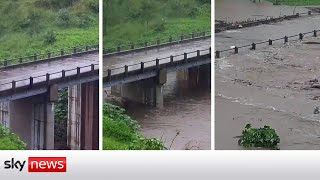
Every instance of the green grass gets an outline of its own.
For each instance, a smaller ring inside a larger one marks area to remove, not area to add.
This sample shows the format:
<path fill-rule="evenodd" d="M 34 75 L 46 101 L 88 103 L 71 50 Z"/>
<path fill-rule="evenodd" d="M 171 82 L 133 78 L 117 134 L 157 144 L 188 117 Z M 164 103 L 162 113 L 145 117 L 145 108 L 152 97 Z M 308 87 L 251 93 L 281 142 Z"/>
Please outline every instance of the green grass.
<path fill-rule="evenodd" d="M 320 0 L 267 0 L 273 3 L 285 5 L 296 6 L 307 6 L 316 5 L 320 5 Z"/>
<path fill-rule="evenodd" d="M 55 0 L 4 0 L 0 2 L 0 56 L 0 60 L 17 58 L 17 57 L 33 55 L 35 53 L 45 53 L 48 51 L 60 51 L 60 49 L 64 49 L 81 46 L 98 44 L 99 37 L 98 18 L 98 11 L 95 9 L 98 4 L 98 0 L 73 0 L 74 3 L 69 5 L 63 4 L 72 1 L 70 0 L 63 0 L 59 1 Z M 55 40 L 48 44 L 47 35 L 49 32 L 53 32 L 53 38 Z M 67 20 L 63 19 L 61 17 L 67 17 Z M 61 15 L 66 14 L 66 16 Z"/>
<path fill-rule="evenodd" d="M 150 139 L 143 137 L 139 132 L 139 126 L 137 122 L 125 114 L 125 110 L 119 107 L 107 103 L 104 105 L 103 128 L 103 149 L 106 150 L 161 150 L 165 149 L 163 142 L 159 140 L 154 138 Z"/>
<path fill-rule="evenodd" d="M 197 0 L 173 1 L 163 0 L 156 1 L 152 0 L 140 0 L 135 3 L 127 1 L 117 5 L 117 0 L 109 0 L 111 4 L 109 11 L 113 10 L 110 8 L 115 8 L 119 11 L 116 15 L 106 12 L 105 17 L 106 21 L 104 23 L 106 27 L 104 33 L 104 48 L 113 48 L 125 44 L 156 40 L 157 38 L 162 39 L 167 39 L 171 36 L 178 37 L 182 34 L 189 34 L 195 32 L 211 31 L 211 5 L 206 3 L 201 3 Z M 151 2 L 150 8 L 143 10 L 142 11 L 143 5 L 139 5 L 139 1 L 142 4 L 149 2 Z M 129 12 L 138 12 L 137 15 Z M 114 20 L 118 18 L 118 22 Z M 173 4 L 175 1 L 178 4 Z M 179 7 L 177 10 L 175 6 Z M 184 10 L 180 10 L 184 8 Z"/>

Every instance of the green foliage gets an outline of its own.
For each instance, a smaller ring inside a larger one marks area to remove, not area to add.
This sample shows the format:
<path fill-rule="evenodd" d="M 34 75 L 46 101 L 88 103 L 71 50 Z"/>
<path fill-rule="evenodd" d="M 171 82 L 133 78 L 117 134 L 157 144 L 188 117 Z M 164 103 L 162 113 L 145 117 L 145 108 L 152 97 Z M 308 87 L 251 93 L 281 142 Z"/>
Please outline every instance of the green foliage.
<path fill-rule="evenodd" d="M 4 127 L 0 124 L 0 150 L 25 150 L 26 148 L 26 143 L 21 140 L 20 137 L 19 137 L 13 133 L 10 132 L 10 130 Z"/>
<path fill-rule="evenodd" d="M 55 127 L 54 125 L 55 131 L 55 138 L 54 136 L 55 145 L 61 147 L 66 147 L 67 145 L 67 130 L 68 110 L 68 91 L 67 89 L 63 89 L 59 91 L 59 97 L 58 101 L 55 105 Z"/>
<path fill-rule="evenodd" d="M 44 37 L 45 41 L 46 44 L 52 44 L 56 42 L 56 35 L 53 31 L 49 31 L 49 33 L 48 31 Z"/>
<path fill-rule="evenodd" d="M 242 135 L 239 140 L 239 144 L 243 146 L 249 148 L 254 147 L 269 148 L 273 148 L 271 149 L 277 148 L 277 144 L 280 143 L 280 139 L 275 130 L 273 129 L 268 126 L 264 126 L 263 128 L 253 128 L 250 123 L 245 126 L 245 128 L 242 133 Z"/>
<path fill-rule="evenodd" d="M 108 103 L 104 104 L 103 112 L 104 116 L 103 117 L 103 149 L 108 150 L 161 150 L 165 149 L 163 142 L 159 140 L 154 138 L 150 139 L 144 137 L 138 132 L 139 126 L 137 122 L 130 117 L 125 114 L 125 110 L 117 106 L 112 105 Z"/>
<path fill-rule="evenodd" d="M 127 44 L 136 42 L 153 40 L 158 38 L 163 39 L 172 36 L 180 36 L 182 32 L 186 34 L 188 33 L 204 31 L 211 31 L 211 7 L 210 0 L 137 0 L 133 1 L 111 0 L 104 0 L 104 28 L 104 41 L 104 48 L 112 48 L 122 44 Z"/>
<path fill-rule="evenodd" d="M 99 37 L 99 26 L 98 9 L 99 0 L 14 0 L 0 0 L 0 7 L 0 60 L 17 58 L 21 56 L 27 56 L 36 53 L 45 53 L 48 51 L 60 51 L 60 49 L 71 48 L 76 46 L 80 46 L 88 44 L 98 44 Z M 50 33 L 54 31 L 54 35 Z"/>

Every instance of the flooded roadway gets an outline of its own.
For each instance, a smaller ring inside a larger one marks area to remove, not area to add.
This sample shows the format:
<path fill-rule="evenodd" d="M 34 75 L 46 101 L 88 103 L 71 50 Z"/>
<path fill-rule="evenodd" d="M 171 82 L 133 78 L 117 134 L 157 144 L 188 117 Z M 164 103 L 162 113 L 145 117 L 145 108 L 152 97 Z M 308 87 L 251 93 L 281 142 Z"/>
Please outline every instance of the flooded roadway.
<path fill-rule="evenodd" d="M 288 44 L 278 43 L 272 46 L 262 45 L 258 46 L 256 51 L 244 50 L 240 50 L 240 54 L 223 54 L 221 59 L 216 60 L 215 65 L 216 81 L 215 88 L 216 103 L 215 130 L 215 149 L 242 149 L 237 143 L 238 139 L 233 137 L 241 135 L 241 132 L 246 124 L 251 123 L 254 127 L 269 125 L 277 130 L 281 140 L 279 145 L 280 149 L 320 149 L 320 115 L 314 114 L 314 107 L 320 106 L 320 89 L 316 88 L 318 78 L 320 81 L 320 43 L 320 38 L 305 37 L 305 39 L 301 42 L 297 40 L 288 42 Z M 313 16 L 273 24 L 241 29 L 234 31 L 228 31 L 216 34 L 216 50 L 220 50 L 228 48 L 233 45 L 243 45 L 264 40 L 278 38 L 287 35 L 293 35 L 302 32 L 308 32 L 316 29 L 320 29 L 320 16 Z M 312 42 L 315 44 L 306 44 L 306 42 Z"/>

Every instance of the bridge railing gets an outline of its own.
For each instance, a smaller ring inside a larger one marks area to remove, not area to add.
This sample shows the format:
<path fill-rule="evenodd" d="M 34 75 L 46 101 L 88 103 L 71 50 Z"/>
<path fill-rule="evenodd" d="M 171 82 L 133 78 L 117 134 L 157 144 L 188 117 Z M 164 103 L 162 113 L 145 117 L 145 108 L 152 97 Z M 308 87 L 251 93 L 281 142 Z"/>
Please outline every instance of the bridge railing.
<path fill-rule="evenodd" d="M 45 53 L 35 53 L 32 55 L 25 56 L 16 58 L 6 59 L 0 60 L 0 69 L 6 67 L 33 62 L 48 60 L 66 57 L 79 54 L 88 53 L 99 49 L 99 45 L 88 45 L 84 46 L 80 46 L 71 48 L 62 49 L 58 51 L 48 51 Z"/>
<path fill-rule="evenodd" d="M 27 78 L 17 80 L 13 80 L 13 81 L 0 84 L 0 91 L 3 90 L 10 90 L 10 89 L 14 92 L 16 88 L 28 86 L 30 89 L 34 87 L 37 83 L 45 82 L 47 85 L 51 85 L 51 81 L 59 79 L 64 80 L 68 78 L 68 76 L 80 76 L 81 73 L 94 73 L 99 69 L 99 65 L 97 62 L 96 64 L 86 65 L 88 66 L 83 66 L 71 69 L 53 72 L 52 73 L 48 73 L 35 76 L 31 76 Z"/>
<path fill-rule="evenodd" d="M 209 36 L 211 35 L 211 31 L 204 31 L 200 32 L 197 32 L 185 34 L 181 34 L 180 36 L 172 36 L 165 38 L 149 39 L 151 40 L 145 41 L 138 41 L 134 43 L 128 43 L 124 44 L 114 47 L 106 48 L 103 50 L 103 54 L 106 55 L 114 53 L 119 53 L 132 50 L 143 48 L 154 47 L 152 46 L 157 46 L 170 43 L 182 42 L 188 40 L 197 39 L 203 37 Z"/>
<path fill-rule="evenodd" d="M 227 30 L 234 29 L 238 29 L 241 24 L 241 27 L 248 27 L 255 26 L 261 24 L 267 24 L 273 22 L 278 22 L 284 20 L 302 17 L 303 16 L 309 16 L 315 14 L 320 14 L 318 13 L 310 11 L 309 11 L 307 12 L 298 13 L 291 15 L 285 15 L 277 17 L 268 17 L 264 19 L 255 19 L 242 21 L 230 22 L 222 22 L 222 23 L 215 26 L 215 31 L 216 33 Z"/>
<path fill-rule="evenodd" d="M 220 57 L 221 59 L 221 54 L 227 52 L 232 52 L 235 54 L 239 53 L 240 48 L 241 49 L 248 48 L 251 50 L 256 50 L 258 44 L 259 45 L 264 44 L 269 45 L 273 45 L 274 42 L 278 42 L 281 41 L 284 43 L 288 43 L 291 37 L 291 39 L 297 37 L 299 38 L 295 40 L 303 40 L 303 38 L 307 35 L 312 35 L 312 37 L 318 37 L 318 32 L 320 32 L 320 30 L 313 30 L 313 31 L 302 33 L 301 33 L 294 35 L 286 36 L 279 38 L 266 40 L 266 41 L 257 42 L 250 44 L 239 46 L 234 46 L 234 48 L 232 48 L 221 50 L 216 50 L 215 54 L 215 58 L 219 59 Z"/>
<path fill-rule="evenodd" d="M 111 77 L 114 75 L 123 74 L 125 77 L 128 76 L 130 71 L 136 71 L 137 70 L 141 72 L 139 73 L 144 73 L 146 69 L 147 70 L 160 70 L 161 66 L 164 65 L 174 65 L 174 63 L 180 62 L 184 63 L 188 63 L 188 60 L 192 58 L 199 57 L 205 55 L 210 55 L 211 57 L 211 47 L 209 48 L 203 49 L 190 52 L 176 55 L 168 56 L 170 57 L 159 58 L 147 61 L 145 61 L 138 63 L 127 65 L 120 67 L 109 69 L 103 71 L 103 75 L 105 78 L 106 76 L 108 81 L 111 81 L 112 79 Z"/>

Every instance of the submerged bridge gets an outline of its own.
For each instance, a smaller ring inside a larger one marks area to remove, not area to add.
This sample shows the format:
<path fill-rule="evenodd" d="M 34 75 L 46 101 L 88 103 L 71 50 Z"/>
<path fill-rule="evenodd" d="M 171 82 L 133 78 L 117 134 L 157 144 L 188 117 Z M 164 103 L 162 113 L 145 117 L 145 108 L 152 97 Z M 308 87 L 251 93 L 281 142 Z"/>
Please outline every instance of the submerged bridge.
<path fill-rule="evenodd" d="M 27 149 L 56 149 L 54 142 L 55 129 L 54 104 L 59 100 L 58 91 L 64 88 L 68 88 L 68 120 L 67 125 L 68 148 L 75 149 L 98 149 L 98 127 L 99 87 L 98 83 L 99 75 L 99 53 L 98 46 L 86 46 L 42 54 L 35 54 L 31 56 L 0 61 L 0 122 L 27 142 Z"/>
<path fill-rule="evenodd" d="M 201 83 L 210 84 L 211 79 L 211 35 L 207 32 L 200 32 L 187 35 L 182 35 L 176 38 L 171 37 L 162 40 L 158 39 L 152 42 L 142 42 L 138 44 L 131 44 L 126 46 L 122 46 L 112 49 L 105 50 L 103 65 L 103 86 L 106 88 L 111 86 L 111 92 L 129 100 L 146 104 L 154 105 L 158 107 L 163 107 L 163 86 L 167 81 L 167 72 L 176 72 L 178 79 L 187 80 L 194 85 L 197 85 Z"/>

